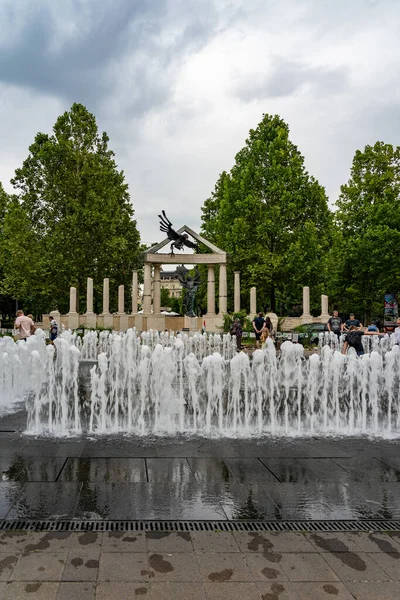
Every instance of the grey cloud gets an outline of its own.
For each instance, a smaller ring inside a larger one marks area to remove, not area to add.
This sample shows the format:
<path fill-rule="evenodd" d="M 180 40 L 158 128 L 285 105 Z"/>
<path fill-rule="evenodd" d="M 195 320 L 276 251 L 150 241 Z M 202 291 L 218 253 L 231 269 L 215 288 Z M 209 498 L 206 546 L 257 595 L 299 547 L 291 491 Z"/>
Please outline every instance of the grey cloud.
<path fill-rule="evenodd" d="M 347 72 L 347 68 L 314 67 L 309 66 L 304 63 L 274 58 L 272 71 L 254 76 L 250 79 L 246 78 L 238 83 L 234 87 L 234 94 L 245 102 L 250 102 L 256 100 L 289 96 L 295 94 L 302 86 L 309 85 L 318 90 L 323 90 L 325 93 L 341 91 L 346 87 L 348 81 Z"/>
<path fill-rule="evenodd" d="M 63 25 L 57 12 L 46 0 L 40 0 L 24 5 L 30 12 L 29 18 L 21 21 L 24 4 L 14 4 L 12 0 L 7 0 L 2 9 L 2 34 L 0 44 L 0 82 L 64 98 L 71 102 L 78 100 L 96 107 L 117 89 L 126 95 L 123 104 L 139 116 L 148 110 L 166 102 L 170 95 L 172 74 L 168 70 L 174 60 L 182 60 L 184 52 L 196 51 L 207 42 L 215 29 L 217 14 L 212 1 L 199 3 L 199 15 L 193 14 L 184 2 L 175 4 L 179 10 L 176 16 L 176 23 L 170 23 L 171 15 L 168 0 L 106 0 L 71 0 L 63 5 L 73 8 L 71 26 L 76 31 L 75 35 L 56 39 Z M 163 31 L 169 25 L 174 26 L 176 30 L 173 35 L 163 38 Z M 7 30 L 14 35 L 4 35 Z"/>

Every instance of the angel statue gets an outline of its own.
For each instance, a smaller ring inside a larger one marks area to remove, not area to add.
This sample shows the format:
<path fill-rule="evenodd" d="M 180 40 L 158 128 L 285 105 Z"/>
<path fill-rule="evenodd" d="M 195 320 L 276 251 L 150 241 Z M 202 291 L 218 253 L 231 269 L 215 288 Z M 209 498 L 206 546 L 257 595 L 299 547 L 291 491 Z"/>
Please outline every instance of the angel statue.
<path fill-rule="evenodd" d="M 186 291 L 185 295 L 184 300 L 183 310 L 184 314 L 190 317 L 195 317 L 196 315 L 194 311 L 194 302 L 197 290 L 201 283 L 200 273 L 197 266 L 194 268 L 195 274 L 192 276 L 190 276 L 187 269 L 182 265 L 177 267 L 176 271 L 180 282 L 182 286 Z"/>
<path fill-rule="evenodd" d="M 162 210 L 162 215 L 157 215 L 160 219 L 160 230 L 165 233 L 167 233 L 168 239 L 172 242 L 170 246 L 171 256 L 174 256 L 174 246 L 177 250 L 181 250 L 185 246 L 198 250 L 198 245 L 187 238 L 190 237 L 186 234 L 180 234 L 175 231 L 172 227 L 172 223 L 168 219 L 164 210 Z"/>

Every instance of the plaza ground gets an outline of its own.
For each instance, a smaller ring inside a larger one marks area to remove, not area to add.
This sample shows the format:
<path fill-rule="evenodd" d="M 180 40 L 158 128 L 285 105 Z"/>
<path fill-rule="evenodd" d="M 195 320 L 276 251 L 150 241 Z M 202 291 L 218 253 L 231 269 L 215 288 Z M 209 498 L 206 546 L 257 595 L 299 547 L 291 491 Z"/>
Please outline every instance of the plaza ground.
<path fill-rule="evenodd" d="M 37 438 L 23 434 L 25 414 L 23 410 L 0 420 L 0 586 L 0 599 L 86 600 L 173 599 L 307 600 L 333 598 L 340 600 L 394 600 L 400 597 L 400 455 L 398 441 L 361 438 L 299 438 L 209 439 L 202 437 L 146 438 L 128 437 Z M 106 524 L 112 521 L 146 521 L 182 523 L 182 531 L 29 531 L 29 524 L 35 521 Z M 296 520 L 303 523 L 304 531 L 286 532 L 226 530 L 233 524 L 249 522 L 279 524 Z M 370 523 L 365 532 L 307 531 L 307 525 L 316 521 Z M 195 521 L 219 525 L 215 530 L 193 531 L 186 524 Z M 394 531 L 372 532 L 376 520 L 384 520 Z M 5 529 L 13 524 L 15 531 Z"/>

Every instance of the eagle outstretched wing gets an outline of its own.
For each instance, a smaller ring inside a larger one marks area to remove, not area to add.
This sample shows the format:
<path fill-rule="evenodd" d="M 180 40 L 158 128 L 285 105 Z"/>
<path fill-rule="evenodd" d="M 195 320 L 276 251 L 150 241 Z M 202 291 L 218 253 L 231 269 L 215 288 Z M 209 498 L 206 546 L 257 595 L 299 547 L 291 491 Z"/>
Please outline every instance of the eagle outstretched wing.
<path fill-rule="evenodd" d="M 169 219 L 168 219 L 164 210 L 162 210 L 162 214 L 158 215 L 160 220 L 160 230 L 167 234 L 168 239 L 172 242 L 171 247 L 171 255 L 173 252 L 173 247 L 180 250 L 185 246 L 198 250 L 198 244 L 188 239 L 188 234 L 180 234 L 173 229 L 172 224 Z"/>
<path fill-rule="evenodd" d="M 172 228 L 172 224 L 167 217 L 164 210 L 162 210 L 162 215 L 158 215 L 158 216 L 160 220 L 160 230 L 165 233 L 167 234 L 168 239 L 172 240 L 170 241 L 175 241 L 180 240 L 181 236 Z"/>

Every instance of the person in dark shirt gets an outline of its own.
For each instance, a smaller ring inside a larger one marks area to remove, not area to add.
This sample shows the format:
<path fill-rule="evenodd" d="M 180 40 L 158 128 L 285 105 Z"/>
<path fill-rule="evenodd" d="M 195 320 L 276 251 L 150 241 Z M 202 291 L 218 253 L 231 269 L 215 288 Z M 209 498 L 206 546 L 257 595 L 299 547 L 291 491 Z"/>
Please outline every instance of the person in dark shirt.
<path fill-rule="evenodd" d="M 371 331 L 366 331 L 358 330 L 356 326 L 351 326 L 349 331 L 346 335 L 346 339 L 344 343 L 342 353 L 345 355 L 349 347 L 354 348 L 359 356 L 364 354 L 364 349 L 362 343 L 362 335 L 380 335 L 379 332 Z"/>
<path fill-rule="evenodd" d="M 253 323 L 253 328 L 255 332 L 256 338 L 256 345 L 258 349 L 260 346 L 260 341 L 261 333 L 264 327 L 265 323 L 262 312 L 259 312 L 257 317 L 254 318 Z"/>
<path fill-rule="evenodd" d="M 339 316 L 339 314 L 337 310 L 335 310 L 332 317 L 328 320 L 327 327 L 328 327 L 328 331 L 335 333 L 339 338 L 343 329 L 343 322 L 342 320 Z"/>
<path fill-rule="evenodd" d="M 354 326 L 355 327 L 359 330 L 363 327 L 361 323 L 358 319 L 355 319 L 355 317 L 354 313 L 350 313 L 349 319 L 345 321 L 344 327 L 344 331 L 350 331 L 350 328 Z"/>
<path fill-rule="evenodd" d="M 241 349 L 241 344 L 242 340 L 243 332 L 242 326 L 238 318 L 235 318 L 235 320 L 232 325 L 230 329 L 230 334 L 236 336 L 237 350 L 239 353 Z"/>

